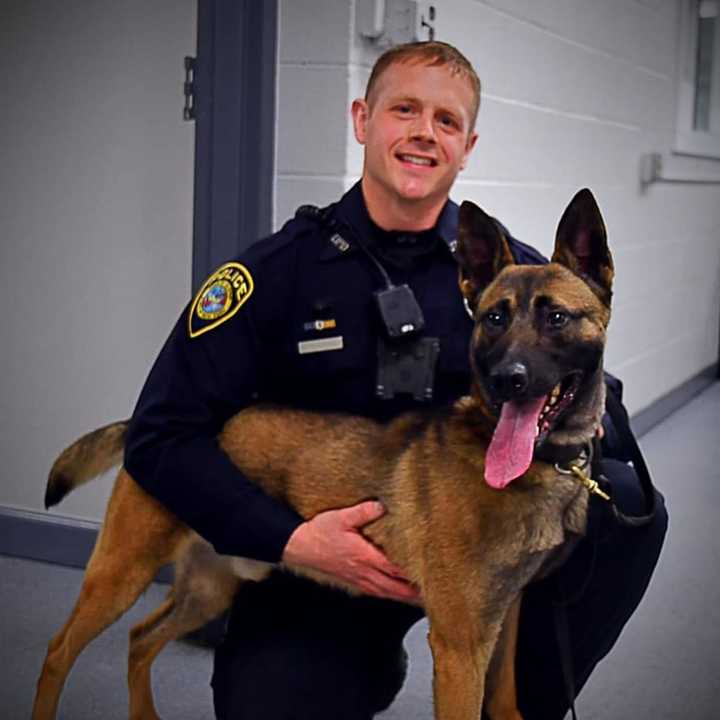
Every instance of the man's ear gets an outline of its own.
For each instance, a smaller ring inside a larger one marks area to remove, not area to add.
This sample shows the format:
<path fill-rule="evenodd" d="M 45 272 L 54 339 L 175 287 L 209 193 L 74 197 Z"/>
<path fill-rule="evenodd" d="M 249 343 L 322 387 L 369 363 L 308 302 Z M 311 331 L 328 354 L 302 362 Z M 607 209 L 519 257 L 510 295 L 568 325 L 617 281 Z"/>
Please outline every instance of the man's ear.
<path fill-rule="evenodd" d="M 612 285 L 614 274 L 614 265 L 607 243 L 607 234 L 602 216 L 592 193 L 586 188 L 579 191 L 570 202 L 559 223 L 552 261 L 564 265 L 585 280 L 599 298 L 609 307 L 612 295 Z"/>
<path fill-rule="evenodd" d="M 460 167 L 461 171 L 465 169 L 470 156 L 476 144 L 478 137 L 478 133 L 473 131 L 468 138 L 465 149 L 462 161 Z"/>
<path fill-rule="evenodd" d="M 351 112 L 353 124 L 354 135 L 359 144 L 365 144 L 366 138 L 366 129 L 369 112 L 369 108 L 366 101 L 358 98 L 353 101 L 351 108 Z"/>
<path fill-rule="evenodd" d="M 464 201 L 460 207 L 459 216 L 457 256 L 460 267 L 460 290 L 473 311 L 480 294 L 506 265 L 515 263 L 506 240 L 497 222 L 472 202 Z"/>

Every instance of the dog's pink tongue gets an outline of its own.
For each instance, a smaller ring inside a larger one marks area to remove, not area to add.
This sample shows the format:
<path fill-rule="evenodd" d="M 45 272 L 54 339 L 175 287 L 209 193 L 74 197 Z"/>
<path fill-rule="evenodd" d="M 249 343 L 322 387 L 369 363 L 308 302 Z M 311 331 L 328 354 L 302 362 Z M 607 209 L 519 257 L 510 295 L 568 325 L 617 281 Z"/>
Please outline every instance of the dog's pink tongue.
<path fill-rule="evenodd" d="M 501 489 L 523 474 L 531 464 L 539 416 L 546 399 L 542 397 L 521 403 L 510 401 L 503 404 L 499 421 L 486 454 L 485 469 L 485 480 L 492 488 Z"/>

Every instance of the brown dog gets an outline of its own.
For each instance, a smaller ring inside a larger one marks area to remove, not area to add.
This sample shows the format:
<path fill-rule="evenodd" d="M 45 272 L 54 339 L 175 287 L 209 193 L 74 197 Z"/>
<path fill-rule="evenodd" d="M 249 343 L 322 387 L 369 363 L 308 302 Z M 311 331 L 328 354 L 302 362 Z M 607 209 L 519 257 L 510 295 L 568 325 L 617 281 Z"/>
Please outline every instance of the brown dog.
<path fill-rule="evenodd" d="M 388 512 L 363 530 L 419 587 L 430 627 L 429 640 L 433 652 L 435 716 L 438 720 L 479 720 L 482 706 L 493 720 L 517 720 L 514 662 L 518 612 L 523 587 L 561 560 L 585 528 L 588 490 L 573 476 L 552 463 L 580 457 L 598 427 L 604 406 L 602 359 L 608 321 L 613 271 L 602 218 L 590 191 L 577 193 L 560 220 L 552 263 L 544 266 L 516 266 L 498 224 L 470 202 L 461 207 L 458 252 L 461 290 L 476 320 L 469 353 L 474 378 L 471 393 L 443 411 L 407 413 L 386 425 L 355 417 L 319 414 L 260 405 L 244 410 L 226 424 L 219 442 L 237 466 L 268 493 L 289 503 L 306 518 L 370 498 L 381 498 Z M 33 720 L 54 719 L 62 686 L 76 657 L 93 638 L 126 611 L 165 563 L 175 562 L 176 582 L 162 605 L 131 631 L 129 661 L 130 718 L 155 719 L 149 665 L 167 642 L 209 621 L 228 606 L 240 582 L 264 578 L 268 564 L 216 555 L 208 544 L 143 491 L 124 470 L 120 470 L 75 609 L 59 634 L 52 640 L 38 684 Z M 46 498 L 48 505 L 121 460 L 125 423 L 118 423 L 81 438 L 61 455 L 51 471 Z M 290 568 L 322 582 L 337 582 L 302 568 Z"/>

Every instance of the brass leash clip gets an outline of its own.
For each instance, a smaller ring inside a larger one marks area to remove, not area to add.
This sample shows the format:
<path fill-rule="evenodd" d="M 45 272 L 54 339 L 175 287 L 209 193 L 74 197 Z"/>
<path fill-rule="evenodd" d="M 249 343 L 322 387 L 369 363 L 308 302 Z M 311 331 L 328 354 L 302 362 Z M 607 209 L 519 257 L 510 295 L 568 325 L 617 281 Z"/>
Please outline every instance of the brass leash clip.
<path fill-rule="evenodd" d="M 557 463 L 555 465 L 556 470 L 561 473 L 567 475 L 571 474 L 578 478 L 585 488 L 592 494 L 597 495 L 607 501 L 611 500 L 609 495 L 600 489 L 599 483 L 591 478 L 585 470 L 591 466 L 592 456 L 592 445 L 588 443 L 588 447 L 579 454 L 581 455 L 566 468 Z"/>
<path fill-rule="evenodd" d="M 602 490 L 600 488 L 598 482 L 594 480 L 588 475 L 581 468 L 576 465 L 571 465 L 570 470 L 574 476 L 575 475 L 588 490 L 592 494 L 597 495 L 606 501 L 610 501 L 610 496 Z"/>

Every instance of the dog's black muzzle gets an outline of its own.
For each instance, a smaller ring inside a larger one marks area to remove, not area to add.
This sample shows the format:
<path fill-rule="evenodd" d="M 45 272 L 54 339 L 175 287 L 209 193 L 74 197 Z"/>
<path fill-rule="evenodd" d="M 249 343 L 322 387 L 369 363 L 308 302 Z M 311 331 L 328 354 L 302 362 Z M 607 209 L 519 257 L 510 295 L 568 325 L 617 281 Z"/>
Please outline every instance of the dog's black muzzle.
<path fill-rule="evenodd" d="M 503 364 L 492 369 L 489 374 L 488 383 L 490 394 L 494 402 L 501 403 L 511 400 L 518 400 L 527 396 L 530 381 L 528 368 L 524 363 L 516 361 Z"/>

